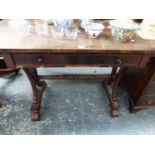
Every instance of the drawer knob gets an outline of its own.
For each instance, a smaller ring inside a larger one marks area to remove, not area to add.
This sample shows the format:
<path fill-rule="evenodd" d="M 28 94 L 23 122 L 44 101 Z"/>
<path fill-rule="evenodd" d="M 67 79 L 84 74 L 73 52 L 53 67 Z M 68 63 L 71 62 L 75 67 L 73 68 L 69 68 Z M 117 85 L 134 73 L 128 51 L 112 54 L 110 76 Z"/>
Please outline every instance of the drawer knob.
<path fill-rule="evenodd" d="M 116 59 L 116 63 L 120 64 L 124 64 L 123 63 L 122 59 L 118 58 Z"/>
<path fill-rule="evenodd" d="M 37 62 L 42 63 L 43 61 L 43 57 L 41 56 L 39 56 L 37 60 Z"/>

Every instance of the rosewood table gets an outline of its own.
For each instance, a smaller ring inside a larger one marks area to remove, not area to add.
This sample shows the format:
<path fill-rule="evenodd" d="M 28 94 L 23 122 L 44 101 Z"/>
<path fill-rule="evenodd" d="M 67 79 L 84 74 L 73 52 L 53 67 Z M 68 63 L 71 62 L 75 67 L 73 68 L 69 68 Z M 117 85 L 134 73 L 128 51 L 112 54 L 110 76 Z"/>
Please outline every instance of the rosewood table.
<path fill-rule="evenodd" d="M 123 75 L 127 68 L 144 67 L 150 61 L 150 57 L 154 56 L 155 48 L 155 41 L 144 41 L 137 37 L 136 42 L 128 42 L 124 43 L 113 40 L 111 36 L 109 31 L 105 31 L 99 38 L 95 39 L 88 38 L 86 34 L 81 30 L 76 40 L 68 40 L 65 36 L 61 39 L 54 39 L 51 35 L 50 30 L 51 26 L 49 26 L 49 35 L 45 37 L 38 37 L 34 31 L 29 37 L 23 38 L 17 35 L 16 31 L 11 28 L 8 24 L 8 20 L 0 21 L 0 56 L 5 62 L 8 69 L 24 69 L 31 84 L 33 92 L 33 101 L 31 110 L 32 112 L 32 120 L 39 120 L 40 116 L 40 111 L 42 95 L 46 85 L 44 79 L 57 79 L 90 78 L 103 78 L 106 76 L 100 76 L 100 77 L 89 75 L 90 76 L 82 75 L 84 76 L 64 75 L 38 75 L 37 68 L 42 67 L 66 67 L 70 66 L 75 67 L 79 66 L 84 67 L 84 66 L 93 67 L 95 66 L 100 67 L 113 67 L 111 75 L 105 83 L 105 87 L 109 98 L 110 108 L 111 115 L 115 117 L 119 115 L 119 108 L 116 93 L 118 85 L 121 80 Z"/>

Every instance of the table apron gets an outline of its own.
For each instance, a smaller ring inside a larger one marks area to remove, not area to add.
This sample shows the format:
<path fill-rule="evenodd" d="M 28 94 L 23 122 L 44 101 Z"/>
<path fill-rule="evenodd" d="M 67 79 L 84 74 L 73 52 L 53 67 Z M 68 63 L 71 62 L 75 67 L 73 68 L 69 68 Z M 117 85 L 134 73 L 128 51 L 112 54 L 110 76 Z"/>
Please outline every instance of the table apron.
<path fill-rule="evenodd" d="M 139 63 L 142 62 L 143 55 L 139 55 L 123 54 L 51 54 L 37 53 L 33 54 L 27 53 L 29 54 L 24 54 L 14 53 L 13 55 L 13 59 L 17 68 L 27 68 L 36 67 L 34 68 L 41 67 L 61 67 L 74 66 L 72 67 L 85 66 L 91 67 L 95 66 L 106 67 L 106 66 L 117 67 L 137 66 L 141 64 Z"/>

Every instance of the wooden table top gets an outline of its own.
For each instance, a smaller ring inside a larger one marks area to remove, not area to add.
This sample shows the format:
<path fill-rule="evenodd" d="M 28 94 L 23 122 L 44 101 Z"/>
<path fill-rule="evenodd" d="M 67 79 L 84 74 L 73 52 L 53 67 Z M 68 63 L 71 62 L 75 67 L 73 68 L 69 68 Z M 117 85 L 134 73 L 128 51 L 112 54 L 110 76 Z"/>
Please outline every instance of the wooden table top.
<path fill-rule="evenodd" d="M 23 38 L 19 36 L 15 30 L 14 31 L 12 27 L 10 27 L 7 20 L 4 20 L 0 21 L 0 50 L 6 51 L 6 52 L 11 49 L 13 53 L 14 52 L 21 52 L 25 51 L 30 52 L 38 50 L 36 51 L 38 52 L 43 50 L 46 52 L 73 52 L 71 53 L 84 51 L 87 52 L 97 52 L 95 53 L 102 52 L 116 52 L 116 51 L 121 53 L 127 51 L 125 52 L 133 53 L 131 52 L 138 53 L 147 53 L 151 54 L 155 53 L 155 41 L 147 40 L 143 40 L 138 37 L 136 37 L 136 41 L 134 42 L 120 42 L 113 39 L 110 33 L 111 32 L 103 32 L 103 34 L 97 38 L 96 39 L 88 38 L 87 34 L 81 29 L 79 28 L 80 29 L 80 33 L 78 34 L 78 38 L 75 40 L 70 40 L 65 37 L 65 36 L 61 39 L 54 39 L 51 34 L 50 32 L 51 26 L 49 26 L 49 35 L 45 37 L 40 37 L 35 33 L 33 33 L 28 37 Z"/>

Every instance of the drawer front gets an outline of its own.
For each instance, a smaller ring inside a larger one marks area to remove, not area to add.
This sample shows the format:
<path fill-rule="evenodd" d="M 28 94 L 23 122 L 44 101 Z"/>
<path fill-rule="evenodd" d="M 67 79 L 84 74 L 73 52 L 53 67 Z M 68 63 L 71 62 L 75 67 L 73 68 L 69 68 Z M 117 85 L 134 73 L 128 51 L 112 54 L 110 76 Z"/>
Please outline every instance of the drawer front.
<path fill-rule="evenodd" d="M 155 96 L 146 96 L 142 97 L 142 98 L 137 104 L 137 106 L 155 106 Z"/>
<path fill-rule="evenodd" d="M 55 66 L 76 66 L 76 65 L 93 66 L 131 66 L 139 64 L 139 63 L 141 59 L 141 55 L 105 55 L 87 54 L 38 54 L 34 53 L 36 54 L 13 54 L 14 60 L 17 66 L 28 67 L 34 66 L 38 67 L 42 66 L 46 67 Z"/>

